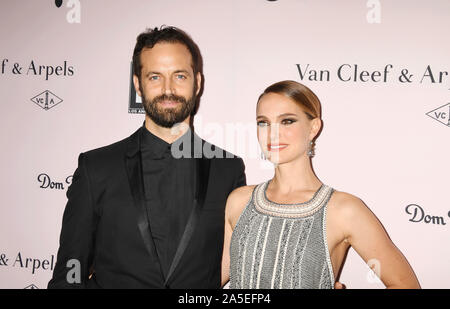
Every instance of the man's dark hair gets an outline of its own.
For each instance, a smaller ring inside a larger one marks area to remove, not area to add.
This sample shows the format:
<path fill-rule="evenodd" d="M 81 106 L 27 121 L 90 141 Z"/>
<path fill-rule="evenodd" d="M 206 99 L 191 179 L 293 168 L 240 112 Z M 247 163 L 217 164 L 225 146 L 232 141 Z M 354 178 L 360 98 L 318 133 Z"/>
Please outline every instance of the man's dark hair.
<path fill-rule="evenodd" d="M 134 73 L 140 80 L 142 67 L 140 59 L 141 51 L 145 48 L 153 48 L 155 44 L 163 42 L 168 43 L 180 43 L 186 46 L 192 57 L 192 65 L 195 81 L 198 72 L 202 73 L 203 66 L 202 59 L 199 48 L 188 34 L 180 29 L 170 26 L 161 26 L 160 28 L 148 29 L 137 37 L 137 41 L 133 53 L 133 69 Z"/>

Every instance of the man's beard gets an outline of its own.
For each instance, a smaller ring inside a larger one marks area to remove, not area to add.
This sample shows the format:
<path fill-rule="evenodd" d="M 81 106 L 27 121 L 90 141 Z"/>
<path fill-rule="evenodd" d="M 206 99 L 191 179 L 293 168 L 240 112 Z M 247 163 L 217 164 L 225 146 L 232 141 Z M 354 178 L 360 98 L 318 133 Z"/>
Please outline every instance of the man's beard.
<path fill-rule="evenodd" d="M 158 96 L 150 100 L 151 99 L 146 98 L 143 91 L 141 89 L 142 98 L 144 109 L 147 115 L 158 125 L 167 128 L 172 128 L 174 124 L 183 122 L 192 112 L 194 110 L 196 98 L 194 88 L 194 91 L 191 97 L 187 98 L 179 96 L 173 94 L 169 95 L 163 94 L 165 95 Z M 181 105 L 173 108 L 160 108 L 157 103 L 164 101 L 172 101 L 177 102 Z"/>

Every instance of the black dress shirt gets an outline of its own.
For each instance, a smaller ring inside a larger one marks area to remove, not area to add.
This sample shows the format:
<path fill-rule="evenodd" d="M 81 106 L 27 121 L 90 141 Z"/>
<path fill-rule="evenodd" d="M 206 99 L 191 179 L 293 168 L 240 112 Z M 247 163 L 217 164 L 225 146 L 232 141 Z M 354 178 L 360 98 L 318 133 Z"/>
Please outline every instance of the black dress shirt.
<path fill-rule="evenodd" d="M 194 192 L 194 172 L 195 164 L 194 159 L 188 158 L 175 158 L 172 154 L 171 148 L 173 144 L 169 144 L 152 133 L 144 127 L 142 131 L 141 144 L 142 164 L 147 211 L 151 231 L 155 244 L 158 256 L 164 276 L 166 277 L 192 209 Z M 193 140 L 191 128 L 181 138 L 186 138 L 190 136 Z M 182 150 L 182 145 L 177 147 Z"/>

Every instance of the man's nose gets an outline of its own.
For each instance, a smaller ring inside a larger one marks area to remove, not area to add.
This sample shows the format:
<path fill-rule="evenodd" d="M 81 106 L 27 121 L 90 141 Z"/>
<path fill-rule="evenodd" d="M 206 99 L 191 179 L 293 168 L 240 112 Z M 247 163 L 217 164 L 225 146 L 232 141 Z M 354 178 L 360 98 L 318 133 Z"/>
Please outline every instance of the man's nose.
<path fill-rule="evenodd" d="M 166 78 L 164 84 L 163 90 L 163 94 L 168 95 L 174 94 L 173 88 L 173 84 L 171 79 L 170 78 Z"/>

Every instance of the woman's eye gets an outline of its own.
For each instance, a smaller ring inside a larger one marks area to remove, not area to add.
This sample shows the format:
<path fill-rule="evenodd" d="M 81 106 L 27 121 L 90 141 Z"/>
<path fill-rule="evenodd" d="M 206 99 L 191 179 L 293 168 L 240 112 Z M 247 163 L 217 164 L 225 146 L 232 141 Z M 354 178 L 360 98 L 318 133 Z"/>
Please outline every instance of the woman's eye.
<path fill-rule="evenodd" d="M 268 126 L 268 123 L 264 121 L 258 121 L 257 124 L 257 126 L 261 127 Z"/>
<path fill-rule="evenodd" d="M 291 124 L 297 121 L 293 119 L 284 119 L 282 122 L 282 124 L 287 125 Z"/>

